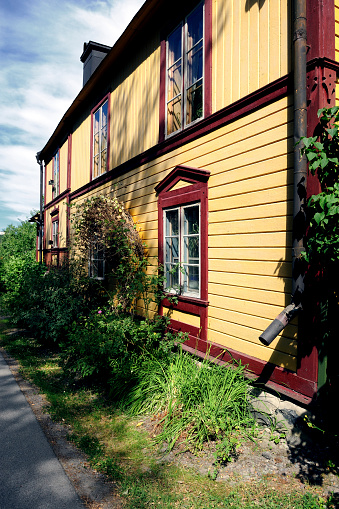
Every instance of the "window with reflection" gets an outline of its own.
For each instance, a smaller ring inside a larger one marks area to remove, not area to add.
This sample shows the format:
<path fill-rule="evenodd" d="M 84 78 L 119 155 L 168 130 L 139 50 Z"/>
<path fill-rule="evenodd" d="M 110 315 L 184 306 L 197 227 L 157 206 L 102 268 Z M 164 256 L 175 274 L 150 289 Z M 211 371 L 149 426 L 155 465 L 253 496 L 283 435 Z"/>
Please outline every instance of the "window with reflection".
<path fill-rule="evenodd" d="M 53 199 L 59 195 L 60 193 L 60 151 L 58 150 L 54 156 L 53 159 L 53 180 L 52 197 Z"/>
<path fill-rule="evenodd" d="M 166 282 L 166 290 L 189 296 L 200 297 L 200 204 L 193 204 L 164 210 L 164 247 L 165 261 L 164 266 Z"/>
<path fill-rule="evenodd" d="M 99 241 L 94 240 L 91 245 L 89 255 L 89 277 L 96 279 L 104 279 L 105 275 L 105 257 L 104 248 Z"/>
<path fill-rule="evenodd" d="M 93 155 L 92 178 L 95 178 L 107 171 L 107 163 L 108 141 L 108 99 L 93 113 Z"/>
<path fill-rule="evenodd" d="M 201 3 L 188 15 L 184 22 L 175 29 L 168 37 L 166 43 L 167 57 L 166 98 L 166 133 L 169 135 L 194 122 L 204 116 L 203 99 L 204 71 L 204 4 Z"/>

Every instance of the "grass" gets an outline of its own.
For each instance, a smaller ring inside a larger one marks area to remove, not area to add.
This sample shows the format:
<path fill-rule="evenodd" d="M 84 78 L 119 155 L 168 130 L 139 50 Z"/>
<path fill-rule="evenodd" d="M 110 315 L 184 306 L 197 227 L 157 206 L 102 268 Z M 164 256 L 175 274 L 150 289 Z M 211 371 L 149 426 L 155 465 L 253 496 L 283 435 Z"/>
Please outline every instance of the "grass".
<path fill-rule="evenodd" d="M 144 425 L 145 419 L 134 417 L 110 406 L 99 391 L 81 386 L 72 380 L 66 378 L 62 370 L 58 352 L 43 349 L 32 339 L 24 335 L 6 333 L 7 324 L 3 321 L 0 325 L 0 345 L 21 363 L 21 375 L 36 384 L 45 395 L 50 403 L 48 410 L 54 419 L 69 424 L 72 430 L 70 437 L 79 447 L 87 453 L 92 467 L 109 475 L 117 482 L 126 509 L 160 508 L 201 509 L 223 508 L 246 509 L 262 508 L 269 509 L 322 509 L 335 507 L 330 500 L 326 501 L 320 498 L 317 493 L 307 488 L 305 494 L 298 491 L 297 484 L 277 485 L 269 481 L 260 483 L 234 484 L 215 482 L 206 476 L 202 476 L 186 468 L 157 462 L 157 448 Z M 197 387 L 206 388 L 207 369 L 202 368 L 195 374 Z M 173 372 L 167 386 L 161 390 L 168 390 L 168 397 L 173 399 L 176 385 L 173 380 L 181 375 Z M 134 393 L 134 414 L 140 402 Z M 188 377 L 187 366 L 181 366 L 183 375 Z M 177 363 L 187 362 L 178 358 Z M 205 414 L 200 408 L 199 413 Z"/>

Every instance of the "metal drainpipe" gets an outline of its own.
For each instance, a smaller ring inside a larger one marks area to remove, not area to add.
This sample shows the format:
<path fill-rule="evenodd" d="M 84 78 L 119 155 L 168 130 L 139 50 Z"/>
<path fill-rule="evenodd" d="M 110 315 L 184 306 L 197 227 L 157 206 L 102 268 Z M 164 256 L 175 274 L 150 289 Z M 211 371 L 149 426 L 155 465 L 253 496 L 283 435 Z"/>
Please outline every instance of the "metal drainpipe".
<path fill-rule="evenodd" d="M 268 346 L 301 309 L 304 289 L 304 272 L 300 256 L 304 248 L 304 239 L 306 227 L 306 218 L 305 214 L 306 198 L 307 161 L 305 156 L 300 157 L 300 145 L 295 145 L 301 138 L 307 136 L 307 110 L 306 87 L 306 54 L 307 50 L 306 31 L 306 0 L 294 0 L 294 25 L 293 29 L 294 65 L 294 185 L 293 234 L 292 261 L 292 295 L 291 302 L 275 319 L 259 337 L 260 341 Z"/>
<path fill-rule="evenodd" d="M 42 247 L 43 219 L 43 162 L 40 158 L 41 151 L 36 154 L 37 163 L 40 165 L 40 201 L 39 222 L 39 263 L 42 264 Z"/>

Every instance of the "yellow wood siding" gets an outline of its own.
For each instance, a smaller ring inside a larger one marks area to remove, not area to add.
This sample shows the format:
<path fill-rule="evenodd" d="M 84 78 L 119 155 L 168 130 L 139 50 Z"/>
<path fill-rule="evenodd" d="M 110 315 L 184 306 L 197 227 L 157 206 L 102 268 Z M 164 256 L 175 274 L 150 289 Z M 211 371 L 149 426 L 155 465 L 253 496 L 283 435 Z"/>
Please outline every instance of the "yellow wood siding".
<path fill-rule="evenodd" d="M 131 61 L 127 63 L 124 69 L 124 74 L 118 82 L 113 82 L 111 98 L 111 125 L 110 132 L 111 136 L 110 167 L 115 167 L 149 148 L 158 142 L 159 130 L 159 102 L 160 80 L 160 57 L 159 34 L 155 33 L 149 41 L 145 41 L 141 49 Z"/>
<path fill-rule="evenodd" d="M 61 193 L 67 189 L 67 171 L 68 149 L 68 141 L 66 141 L 60 149 L 59 168 L 60 174 L 59 178 L 60 184 L 60 193 Z"/>
<path fill-rule="evenodd" d="M 89 115 L 74 132 L 72 136 L 71 180 L 71 190 L 74 191 L 90 181 L 90 154 L 91 132 L 91 118 Z"/>
<path fill-rule="evenodd" d="M 112 192 L 115 186 L 117 196 L 131 213 L 154 261 L 158 255 L 157 200 L 154 188 L 176 165 L 180 164 L 209 170 L 211 174 L 209 181 L 209 267 L 208 278 L 209 284 L 208 339 L 226 347 L 295 370 L 296 366 L 296 325 L 291 325 L 268 347 L 263 347 L 258 338 L 260 334 L 290 301 L 291 281 L 291 229 L 292 225 L 293 149 L 292 130 L 293 110 L 291 97 L 287 97 L 162 156 L 91 192 L 85 197 Z M 180 321 L 184 321 L 185 314 L 180 313 Z"/>
<path fill-rule="evenodd" d="M 49 203 L 52 199 L 52 186 L 48 184 L 49 181 L 53 179 L 53 160 L 51 160 L 45 167 L 45 181 L 46 187 L 45 185 L 46 192 L 44 198 L 45 203 Z"/>
<path fill-rule="evenodd" d="M 271 0 L 264 2 L 239 2 L 239 0 L 214 0 L 212 14 L 213 18 L 213 33 L 212 46 L 213 50 L 212 63 L 212 79 L 213 85 L 212 110 L 216 111 L 224 107 L 286 74 L 291 70 L 291 0 Z"/>
<path fill-rule="evenodd" d="M 59 203 L 59 248 L 65 248 L 66 246 L 66 238 L 67 216 L 67 211 L 68 209 L 66 200 L 63 200 L 63 201 Z"/>

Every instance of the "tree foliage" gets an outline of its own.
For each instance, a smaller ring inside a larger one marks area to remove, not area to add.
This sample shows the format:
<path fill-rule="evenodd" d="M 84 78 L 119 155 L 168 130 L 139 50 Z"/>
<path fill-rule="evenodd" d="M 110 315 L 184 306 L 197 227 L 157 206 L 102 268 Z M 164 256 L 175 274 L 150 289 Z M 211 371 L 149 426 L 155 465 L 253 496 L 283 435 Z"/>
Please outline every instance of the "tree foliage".
<path fill-rule="evenodd" d="M 16 284 L 15 272 L 16 270 L 20 272 L 24 263 L 32 262 L 35 258 L 36 236 L 36 225 L 27 221 L 22 221 L 19 226 L 10 225 L 5 229 L 4 234 L 0 236 L 0 288 L 4 291 L 9 290 L 11 286 Z"/>

